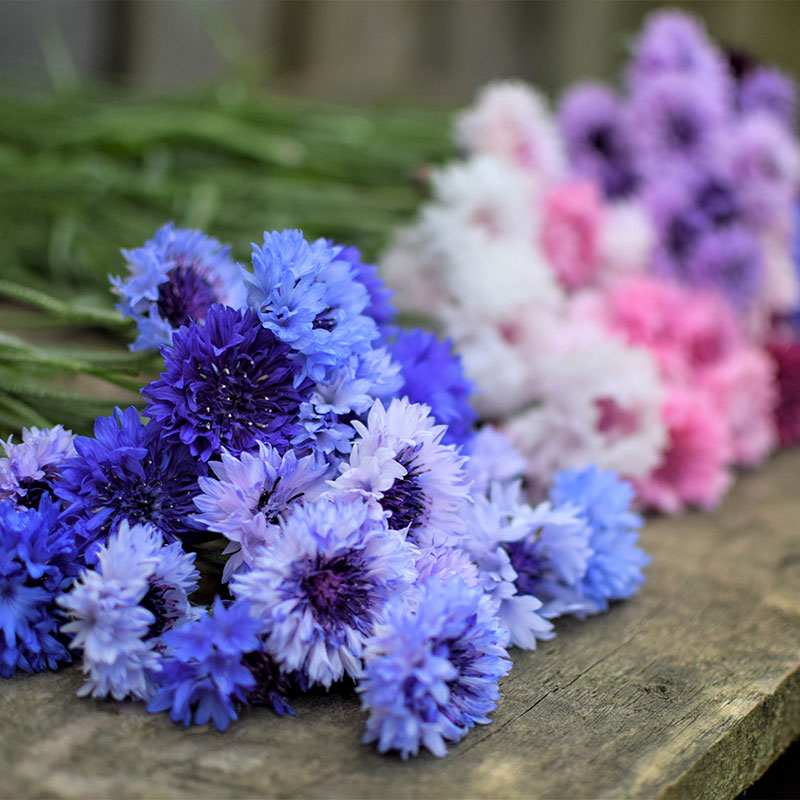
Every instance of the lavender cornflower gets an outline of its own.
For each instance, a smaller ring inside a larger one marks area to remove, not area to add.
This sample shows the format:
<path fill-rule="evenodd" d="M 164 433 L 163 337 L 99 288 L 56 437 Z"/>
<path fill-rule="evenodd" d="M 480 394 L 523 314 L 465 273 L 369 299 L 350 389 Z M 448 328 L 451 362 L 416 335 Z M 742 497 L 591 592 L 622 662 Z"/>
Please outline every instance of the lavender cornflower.
<path fill-rule="evenodd" d="M 593 552 L 589 544 L 591 530 L 578 515 L 577 509 L 568 507 L 553 508 L 550 503 L 544 502 L 533 508 L 524 508 L 519 513 L 527 530 L 521 537 L 503 543 L 517 576 L 515 583 L 520 594 L 536 596 L 544 604 L 538 613 L 549 619 L 568 613 L 580 613 L 586 611 L 586 604 L 582 596 L 581 583 Z"/>
<path fill-rule="evenodd" d="M 237 710 L 251 702 L 267 702 L 278 714 L 293 713 L 281 696 L 284 681 L 273 669 L 267 657 L 263 656 L 261 636 L 264 623 L 251 615 L 249 602 L 238 602 L 226 605 L 218 597 L 213 604 L 213 615 L 205 615 L 164 634 L 163 641 L 167 648 L 158 670 L 151 675 L 157 687 L 147 709 L 153 713 L 170 710 L 170 719 L 187 727 L 192 724 L 203 725 L 213 720 L 218 730 L 225 730 L 238 716 Z"/>
<path fill-rule="evenodd" d="M 265 649 L 286 672 L 300 671 L 312 682 L 328 687 L 346 673 L 355 677 L 360 673 L 363 649 L 376 621 L 381 618 L 386 603 L 393 595 L 404 592 L 415 579 L 414 550 L 399 534 L 388 529 L 384 520 L 372 516 L 366 503 L 358 500 L 349 503 L 323 498 L 313 503 L 296 507 L 282 524 L 283 535 L 269 552 L 257 558 L 251 571 L 234 577 L 231 584 L 235 597 L 251 601 L 254 615 L 265 622 L 267 633 Z"/>
<path fill-rule="evenodd" d="M 650 14 L 636 42 L 628 74 L 628 82 L 632 93 L 636 94 L 664 74 L 691 77 L 704 83 L 717 101 L 727 104 L 731 103 L 732 83 L 726 61 L 713 45 L 701 24 L 691 15 L 677 10 L 665 9 Z"/>
<path fill-rule="evenodd" d="M 637 546 L 638 530 L 644 521 L 630 510 L 635 493 L 630 483 L 623 481 L 612 471 L 603 471 L 591 466 L 580 470 L 567 470 L 556 474 L 549 496 L 554 506 L 568 506 L 577 510 L 578 516 L 587 523 L 591 532 L 589 542 L 593 552 L 581 583 L 581 591 L 584 602 L 584 613 L 595 613 L 606 610 L 610 601 L 626 599 L 634 595 L 645 578 L 641 569 L 650 562 L 649 556 Z"/>
<path fill-rule="evenodd" d="M 602 186 L 607 197 L 612 198 L 628 197 L 637 187 L 638 178 L 633 168 L 632 159 L 633 150 L 626 112 L 619 98 L 608 88 L 602 84 L 582 83 L 570 89 L 561 100 L 559 111 L 559 122 L 565 139 L 571 166 L 574 171 L 595 181 Z"/>
<path fill-rule="evenodd" d="M 393 400 L 386 410 L 379 400 L 371 408 L 366 426 L 358 421 L 352 423 L 359 433 L 348 462 L 338 466 L 342 474 L 332 484 L 333 492 L 344 497 L 359 496 L 367 498 L 387 516 L 389 528 L 403 532 L 413 541 L 423 547 L 438 544 L 455 543 L 464 531 L 463 513 L 468 503 L 468 486 L 463 466 L 465 458 L 457 453 L 453 446 L 441 444 L 446 427 L 434 423 L 427 406 L 410 403 L 406 398 Z"/>
<path fill-rule="evenodd" d="M 718 291 L 737 309 L 745 311 L 755 299 L 764 281 L 764 268 L 760 243 L 750 231 L 742 227 L 733 227 L 712 232 L 701 238 L 690 260 L 689 271 L 691 284 L 696 287 Z"/>
<path fill-rule="evenodd" d="M 122 411 L 118 407 L 111 416 L 97 418 L 93 437 L 76 436 L 74 442 L 78 457 L 65 460 L 53 491 L 63 501 L 62 522 L 72 532 L 81 555 L 89 564 L 94 562 L 96 549 L 122 521 L 151 523 L 170 540 L 195 537 L 198 531 L 190 515 L 194 512 L 193 497 L 198 492 L 197 477 L 207 473 L 207 467 L 191 457 L 187 448 L 163 441 L 159 425 L 151 421 L 145 426 L 135 406 Z"/>
<path fill-rule="evenodd" d="M 509 642 L 524 649 L 535 649 L 537 640 L 547 640 L 554 636 L 552 624 L 542 616 L 543 602 L 531 593 L 522 594 L 517 587 L 518 576 L 504 544 L 524 538 L 531 528 L 529 509 L 520 499 L 520 483 L 504 485 L 495 482 L 487 495 L 476 495 L 466 511 L 467 534 L 461 545 L 477 566 L 480 584 L 491 601 Z"/>
<path fill-rule="evenodd" d="M 738 92 L 738 106 L 742 115 L 757 112 L 765 112 L 775 117 L 790 131 L 794 132 L 797 113 L 797 88 L 793 78 L 778 69 L 764 66 L 757 66 L 742 77 Z"/>
<path fill-rule="evenodd" d="M 164 437 L 171 441 L 179 441 L 189 448 L 192 455 L 205 462 L 224 447 L 235 454 L 253 448 L 262 440 L 284 451 L 298 431 L 299 405 L 311 395 L 312 382 L 300 378 L 300 366 L 289 359 L 290 351 L 271 331 L 263 329 L 253 311 L 214 306 L 208 312 L 204 326 L 191 324 L 174 334 L 172 346 L 161 348 L 165 361 L 165 372 L 141 391 L 150 400 L 145 413 L 161 424 Z"/>
<path fill-rule="evenodd" d="M 224 568 L 223 581 L 246 566 L 251 567 L 259 548 L 270 546 L 280 534 L 279 522 L 288 514 L 297 502 L 314 500 L 326 487 L 324 480 L 327 470 L 318 466 L 313 455 L 298 459 L 292 450 L 281 455 L 279 451 L 260 441 L 255 453 L 242 453 L 237 457 L 223 449 L 220 460 L 210 464 L 215 477 L 199 478 L 200 493 L 193 499 L 199 511 L 195 518 L 201 526 L 225 536 L 230 542 L 224 553 L 231 555 Z"/>
<path fill-rule="evenodd" d="M 740 190 L 744 206 L 750 220 L 757 226 L 768 226 L 776 221 L 782 221 L 793 207 L 800 180 L 800 152 L 791 132 L 772 116 L 763 111 L 745 116 L 739 122 L 732 138 L 730 155 L 732 175 Z"/>
<path fill-rule="evenodd" d="M 385 621 L 378 624 L 366 650 L 366 668 L 358 684 L 362 705 L 369 713 L 364 742 L 377 741 L 379 751 L 398 750 L 403 759 L 417 754 L 421 745 L 440 758 L 447 754 L 446 741 L 459 741 L 475 724 L 489 724 L 488 714 L 495 709 L 500 698 L 498 682 L 510 669 L 511 663 L 501 642 L 502 634 L 490 602 L 479 588 L 470 588 L 457 575 L 444 582 L 432 577 L 418 586 L 416 602 L 412 604 L 401 597 L 389 602 Z"/>
<path fill-rule="evenodd" d="M 210 307 L 215 303 L 241 308 L 245 301 L 245 289 L 237 266 L 229 257 L 230 248 L 196 230 L 176 229 L 171 222 L 157 231 L 153 239 L 146 242 L 144 246 L 131 251 L 123 250 L 131 275 L 126 279 L 110 278 L 113 291 L 123 299 L 116 307 L 123 315 L 134 318 L 140 334 L 130 349 L 143 349 L 170 343 L 172 335 L 177 329 L 191 321 L 202 323 Z"/>
<path fill-rule="evenodd" d="M 632 124 L 636 126 L 636 158 L 639 169 L 645 179 L 650 179 L 668 174 L 690 174 L 697 169 L 715 165 L 721 151 L 728 118 L 727 108 L 708 85 L 694 77 L 677 74 L 666 74 L 649 80 L 632 100 L 631 110 Z"/>
<path fill-rule="evenodd" d="M 32 508 L 36 507 L 44 493 L 53 497 L 52 486 L 64 461 L 76 454 L 73 444 L 73 434 L 59 424 L 49 429 L 39 429 L 35 427 L 23 429 L 21 443 L 13 443 L 11 439 L 6 442 L 0 442 L 6 453 L 6 458 L 0 458 L 0 500 L 11 497 L 17 504 Z"/>
<path fill-rule="evenodd" d="M 454 353 L 451 340 L 439 341 L 436 335 L 419 329 L 399 332 L 391 346 L 392 358 L 401 365 L 403 383 L 401 391 L 411 402 L 427 405 L 433 418 L 439 423 L 448 426 L 442 438 L 444 444 L 462 444 L 468 437 L 477 417 L 468 400 L 476 387 L 465 377 L 460 357 Z"/>
<path fill-rule="evenodd" d="M 331 370 L 352 356 L 366 353 L 379 334 L 375 321 L 364 313 L 370 298 L 364 285 L 358 281 L 352 263 L 340 258 L 341 248 L 331 246 L 322 239 L 309 245 L 299 231 L 284 231 L 280 233 L 265 233 L 263 246 L 253 245 L 253 274 L 243 271 L 243 277 L 248 289 L 247 303 L 257 314 L 263 325 L 294 351 L 306 374 L 316 382 L 328 380 Z"/>
<path fill-rule="evenodd" d="M 151 526 L 123 523 L 98 551 L 96 569 L 84 571 L 69 593 L 59 598 L 59 604 L 73 619 L 62 627 L 63 633 L 72 635 L 71 647 L 83 651 L 83 671 L 88 677 L 77 694 L 98 697 L 110 695 L 119 700 L 129 696 L 146 700 L 154 691 L 148 672 L 157 668 L 159 660 L 158 639 L 162 632 L 194 615 L 187 598 L 197 587 L 199 574 L 194 567 L 194 554 L 186 554 L 178 543 L 165 545 L 162 535 Z"/>
<path fill-rule="evenodd" d="M 43 493 L 36 509 L 17 506 L 10 500 L 0 500 L 0 677 L 11 678 L 17 669 L 32 673 L 56 668 L 60 662 L 69 662 L 72 658 L 58 633 L 60 614 L 55 605 L 55 597 L 67 588 L 77 572 L 77 554 L 69 532 L 58 526 L 59 507 L 51 501 L 49 494 Z"/>

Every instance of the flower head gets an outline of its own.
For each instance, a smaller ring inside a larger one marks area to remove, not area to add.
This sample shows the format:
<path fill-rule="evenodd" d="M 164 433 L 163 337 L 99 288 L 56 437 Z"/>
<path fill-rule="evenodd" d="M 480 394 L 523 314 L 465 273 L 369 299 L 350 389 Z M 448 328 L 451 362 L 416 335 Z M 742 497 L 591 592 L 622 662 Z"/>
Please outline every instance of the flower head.
<path fill-rule="evenodd" d="M 786 337 L 774 337 L 768 344 L 768 352 L 775 365 L 778 390 L 778 399 L 775 409 L 775 419 L 781 446 L 788 447 L 800 443 L 800 341 Z"/>
<path fill-rule="evenodd" d="M 65 430 L 60 424 L 48 429 L 39 429 L 35 427 L 23 430 L 21 443 L 13 443 L 10 438 L 7 442 L 0 442 L 6 453 L 6 458 L 0 458 L 0 499 L 11 498 L 19 505 L 33 508 L 37 506 L 42 496 L 47 494 L 53 497 L 52 487 L 62 465 L 67 458 L 76 455 L 71 431 Z"/>
<path fill-rule="evenodd" d="M 541 239 L 543 248 L 560 283 L 567 291 L 574 291 L 591 283 L 599 266 L 599 239 L 604 209 L 598 190 L 594 183 L 584 180 L 561 184 L 551 189 L 544 200 L 544 215 Z"/>
<path fill-rule="evenodd" d="M 800 176 L 800 151 L 791 131 L 772 116 L 764 112 L 744 116 L 739 123 L 730 144 L 730 157 L 732 173 L 741 191 L 742 200 L 749 218 L 756 224 L 762 226 L 789 216 L 793 213 Z"/>
<path fill-rule="evenodd" d="M 456 123 L 455 140 L 471 153 L 491 153 L 526 171 L 549 180 L 560 177 L 564 170 L 564 156 L 562 142 L 544 97 L 530 87 L 520 82 L 506 81 L 488 85 L 481 91 L 473 108 L 461 114 Z"/>
<path fill-rule="evenodd" d="M 636 93 L 660 76 L 667 74 L 690 77 L 703 81 L 719 100 L 729 101 L 731 90 L 731 81 L 725 61 L 710 41 L 706 32 L 696 18 L 684 12 L 665 8 L 649 15 L 636 43 L 628 77 L 631 90 Z"/>
<path fill-rule="evenodd" d="M 267 633 L 265 645 L 267 651 L 286 672 L 300 671 L 312 682 L 328 687 L 346 673 L 354 677 L 360 673 L 364 645 L 390 597 L 407 589 L 415 578 L 414 551 L 399 534 L 388 529 L 383 519 L 375 519 L 364 501 L 344 502 L 323 498 L 313 503 L 298 506 L 282 523 L 283 534 L 269 552 L 257 558 L 251 571 L 234 577 L 231 584 L 236 598 L 250 600 L 255 615 L 265 623 Z"/>
<path fill-rule="evenodd" d="M 622 102 L 612 91 L 602 84 L 582 83 L 570 89 L 562 98 L 559 110 L 559 120 L 566 142 L 571 168 L 579 175 L 596 181 L 610 198 L 628 197 L 635 189 L 639 180 L 632 163 L 633 150 L 630 130 Z"/>
<path fill-rule="evenodd" d="M 191 456 L 187 448 L 164 441 L 159 426 L 152 421 L 145 425 L 134 406 L 122 411 L 118 407 L 111 416 L 97 418 L 93 437 L 76 436 L 74 443 L 78 456 L 65 461 L 53 490 L 63 502 L 62 522 L 73 534 L 81 555 L 91 564 L 95 559 L 95 550 L 122 521 L 150 523 L 170 539 L 195 537 L 197 529 L 190 516 L 194 510 L 192 499 L 197 492 L 197 477 L 207 473 L 207 468 Z"/>
<path fill-rule="evenodd" d="M 502 633 L 489 601 L 479 588 L 470 588 L 457 575 L 444 582 L 434 576 L 418 585 L 416 602 L 412 604 L 396 597 L 388 606 L 385 621 L 378 625 L 366 651 L 366 667 L 358 686 L 363 706 L 369 713 L 364 742 L 377 741 L 379 751 L 397 750 L 404 759 L 417 754 L 421 745 L 440 758 L 447 754 L 445 741 L 459 741 L 475 724 L 486 724 L 499 699 L 498 681 L 512 666 L 502 643 Z"/>
<path fill-rule="evenodd" d="M 255 311 L 263 326 L 291 348 L 305 373 L 315 381 L 325 381 L 331 370 L 354 355 L 360 355 L 370 350 L 371 344 L 379 335 L 375 320 L 364 312 L 371 301 L 366 286 L 358 280 L 353 261 L 347 256 L 341 257 L 342 248 L 330 245 L 322 239 L 310 245 L 299 231 L 265 233 L 263 246 L 253 245 L 253 273 L 242 272 L 248 291 L 247 304 Z"/>
<path fill-rule="evenodd" d="M 636 127 L 637 162 L 645 178 L 657 177 L 674 172 L 685 174 L 697 168 L 715 164 L 718 158 L 727 119 L 727 109 L 709 85 L 694 77 L 677 74 L 666 74 L 647 81 L 633 99 L 631 108 L 632 122 Z"/>
<path fill-rule="evenodd" d="M 461 444 L 466 440 L 476 419 L 476 415 L 468 400 L 475 386 L 465 377 L 460 357 L 453 352 L 453 346 L 450 340 L 440 341 L 434 334 L 417 329 L 399 333 L 391 346 L 392 358 L 400 364 L 403 385 L 399 391 L 412 402 L 427 405 L 433 418 L 439 423 L 448 426 L 442 439 L 445 444 Z"/>
<path fill-rule="evenodd" d="M 464 458 L 458 455 L 453 445 L 441 444 L 446 428 L 433 422 L 427 406 L 412 403 L 405 399 L 393 400 L 386 410 L 380 401 L 376 401 L 369 414 L 366 426 L 358 421 L 353 423 L 360 437 L 355 441 L 349 461 L 340 465 L 341 474 L 332 484 L 334 492 L 345 497 L 356 496 L 366 497 L 386 515 L 389 529 L 405 532 L 410 539 L 421 546 L 454 543 L 465 528 L 461 515 L 468 502 L 468 487 L 463 466 Z"/>
<path fill-rule="evenodd" d="M 791 131 L 795 129 L 797 110 L 797 86 L 792 78 L 778 69 L 764 66 L 757 66 L 743 77 L 738 89 L 738 107 L 743 114 L 758 112 L 765 112 L 775 117 Z"/>
<path fill-rule="evenodd" d="M 324 481 L 327 469 L 317 465 L 313 455 L 298 459 L 292 450 L 283 454 L 268 444 L 259 441 L 257 451 L 252 453 L 243 452 L 237 457 L 223 449 L 220 460 L 210 464 L 214 477 L 203 477 L 198 480 L 200 493 L 193 499 L 199 512 L 195 518 L 204 528 L 224 535 L 230 542 L 225 552 L 232 554 L 225 566 L 223 581 L 245 566 L 252 566 L 259 548 L 271 546 L 280 534 L 279 523 L 292 509 L 296 503 L 314 500 L 326 487 Z"/>
<path fill-rule="evenodd" d="M 730 445 L 724 420 L 719 415 L 704 390 L 699 388 L 673 387 L 664 406 L 663 415 L 668 431 L 667 444 L 660 463 L 648 476 L 635 481 L 637 491 L 644 505 L 666 513 L 677 513 L 687 505 L 695 505 L 705 509 L 712 509 L 718 504 L 731 481 L 731 475 L 728 468 L 730 459 Z"/>
<path fill-rule="evenodd" d="M 216 306 L 209 310 L 204 326 L 190 325 L 174 334 L 172 347 L 164 347 L 165 372 L 141 391 L 150 401 L 145 412 L 161 424 L 166 440 L 179 441 L 188 447 L 192 455 L 206 461 L 225 447 L 235 454 L 253 448 L 262 440 L 284 451 L 299 430 L 297 421 L 301 403 L 311 395 L 311 381 L 301 379 L 299 364 L 289 359 L 291 350 L 270 331 L 263 328 L 253 311 Z"/>
<path fill-rule="evenodd" d="M 238 717 L 237 709 L 247 703 L 250 694 L 259 690 L 258 681 L 247 660 L 250 655 L 254 667 L 262 650 L 261 635 L 264 623 L 251 615 L 249 602 L 237 602 L 227 606 L 218 597 L 214 602 L 212 615 L 206 614 L 164 634 L 163 641 L 167 648 L 158 670 L 151 675 L 157 687 L 148 705 L 148 711 L 155 713 L 169 710 L 171 719 L 187 727 L 192 724 L 203 725 L 213 720 L 218 730 L 224 730 Z M 280 699 L 274 706 L 277 714 L 289 710 Z"/>
<path fill-rule="evenodd" d="M 712 232 L 701 238 L 689 263 L 689 278 L 692 286 L 719 292 L 735 309 L 744 310 L 752 305 L 764 281 L 764 266 L 760 243 L 750 231 L 742 227 L 732 227 L 723 230 Z"/>
<path fill-rule="evenodd" d="M 71 647 L 83 651 L 83 671 L 88 677 L 78 694 L 99 697 L 110 695 L 119 700 L 129 696 L 147 700 L 153 688 L 148 672 L 158 666 L 159 656 L 156 644 L 161 633 L 193 615 L 187 598 L 197 587 L 199 575 L 194 566 L 194 554 L 186 554 L 179 543 L 165 544 L 162 535 L 150 526 L 122 522 L 119 528 L 97 552 L 97 564 L 94 570 L 85 570 L 70 592 L 58 599 L 59 605 L 69 613 L 72 620 L 61 628 L 64 633 L 72 635 Z"/>
<path fill-rule="evenodd" d="M 55 605 L 55 597 L 66 588 L 77 573 L 77 555 L 70 533 L 57 525 L 59 508 L 45 492 L 36 508 L 17 506 L 10 499 L 0 500 L 0 676 L 9 679 L 17 669 L 33 672 L 56 668 L 59 662 L 68 662 L 72 659 L 58 633 L 60 615 Z"/>
<path fill-rule="evenodd" d="M 637 545 L 638 531 L 644 521 L 631 511 L 634 494 L 632 484 L 621 480 L 613 471 L 602 471 L 593 466 L 581 469 L 564 471 L 556 475 L 550 493 L 550 501 L 559 508 L 571 508 L 589 531 L 588 544 L 591 552 L 579 585 L 581 598 L 580 614 L 592 613 L 607 610 L 609 601 L 626 599 L 634 595 L 645 578 L 640 570 L 651 560 Z"/>
<path fill-rule="evenodd" d="M 171 222 L 157 231 L 153 239 L 146 242 L 144 246 L 131 251 L 123 250 L 130 272 L 128 279 L 111 278 L 113 291 L 123 299 L 117 307 L 121 313 L 134 319 L 140 332 L 131 349 L 142 349 L 170 343 L 172 335 L 177 329 L 191 321 L 202 323 L 211 306 L 218 303 L 239 308 L 244 305 L 245 293 L 238 266 L 229 258 L 230 248 L 196 230 L 176 229 Z"/>

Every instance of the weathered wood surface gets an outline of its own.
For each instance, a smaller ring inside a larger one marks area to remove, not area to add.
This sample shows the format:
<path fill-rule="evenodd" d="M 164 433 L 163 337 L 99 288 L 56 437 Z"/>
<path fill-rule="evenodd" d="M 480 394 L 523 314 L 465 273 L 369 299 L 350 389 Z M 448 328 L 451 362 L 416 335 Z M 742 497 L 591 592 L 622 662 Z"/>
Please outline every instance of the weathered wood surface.
<path fill-rule="evenodd" d="M 379 755 L 360 741 L 363 719 L 355 699 L 342 693 L 306 697 L 296 704 L 298 718 L 277 718 L 265 710 L 251 710 L 224 735 L 206 728 L 183 731 L 162 715 L 149 715 L 138 705 L 79 700 L 73 695 L 81 677 L 74 667 L 57 674 L 16 678 L 0 685 L 0 797 L 82 798 L 374 797 L 677 798 L 732 797 L 753 781 L 800 732 L 800 452 L 780 454 L 764 471 L 742 477 L 719 514 L 652 522 L 643 538 L 654 559 L 641 596 L 588 623 L 567 622 L 556 639 L 534 653 L 514 653 L 515 668 L 502 685 L 504 699 L 491 724 L 473 731 L 444 761 L 425 756 L 406 763 Z"/>

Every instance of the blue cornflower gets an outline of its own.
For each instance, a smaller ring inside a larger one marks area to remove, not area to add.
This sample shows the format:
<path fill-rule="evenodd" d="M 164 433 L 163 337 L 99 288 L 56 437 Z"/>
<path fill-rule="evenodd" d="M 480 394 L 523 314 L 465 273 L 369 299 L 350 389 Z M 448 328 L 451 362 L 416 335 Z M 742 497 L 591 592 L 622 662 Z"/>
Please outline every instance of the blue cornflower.
<path fill-rule="evenodd" d="M 389 289 L 379 274 L 376 266 L 362 262 L 360 250 L 352 246 L 344 246 L 337 255 L 337 260 L 344 261 L 353 266 L 354 278 L 366 288 L 369 300 L 368 304 L 363 313 L 370 317 L 380 326 L 384 326 L 392 321 L 396 313 L 391 301 L 394 292 Z M 328 242 L 334 247 L 333 243 Z"/>
<path fill-rule="evenodd" d="M 430 407 L 430 412 L 437 422 L 448 426 L 442 440 L 445 444 L 462 444 L 467 439 L 476 420 L 476 414 L 468 401 L 475 387 L 464 374 L 460 356 L 453 354 L 451 340 L 439 341 L 435 334 L 418 329 L 399 333 L 391 346 L 392 358 L 400 363 L 403 380 L 402 392 L 412 403 L 421 403 Z"/>
<path fill-rule="evenodd" d="M 234 596 L 251 601 L 254 614 L 265 622 L 267 631 L 266 648 L 285 672 L 301 672 L 312 682 L 328 687 L 346 673 L 354 677 L 360 672 L 363 646 L 390 597 L 407 589 L 415 579 L 414 550 L 400 535 L 388 529 L 384 520 L 373 516 L 367 504 L 358 500 L 348 503 L 323 497 L 314 503 L 297 506 L 282 524 L 283 535 L 268 552 L 257 558 L 252 571 L 234 577 L 231 583 Z"/>
<path fill-rule="evenodd" d="M 119 700 L 129 696 L 146 700 L 152 693 L 153 687 L 148 672 L 158 667 L 158 637 L 166 630 L 195 615 L 187 598 L 197 587 L 199 575 L 194 566 L 195 555 L 184 553 L 179 543 L 165 544 L 162 535 L 151 526 L 122 522 L 119 528 L 97 552 L 97 564 L 94 570 L 85 569 L 69 593 L 59 598 L 58 604 L 70 614 L 71 621 L 61 627 L 63 632 L 72 635 L 71 648 L 83 651 L 83 671 L 88 677 L 77 694 L 98 697 L 110 695 Z"/>
<path fill-rule="evenodd" d="M 502 633 L 490 602 L 479 588 L 470 588 L 456 575 L 445 582 L 434 577 L 418 585 L 416 603 L 409 603 L 402 597 L 391 600 L 386 611 L 386 620 L 378 624 L 365 650 L 366 667 L 358 685 L 363 707 L 369 711 L 364 742 L 377 741 L 379 751 L 398 750 L 403 759 L 417 754 L 421 745 L 440 758 L 447 754 L 445 741 L 459 741 L 475 724 L 486 724 L 500 697 L 498 682 L 510 669 L 511 663 L 501 643 Z"/>
<path fill-rule="evenodd" d="M 366 427 L 359 420 L 352 423 L 360 434 L 353 446 L 349 462 L 339 465 L 342 474 L 332 483 L 333 491 L 345 497 L 362 496 L 378 506 L 386 516 L 391 529 L 405 532 L 410 539 L 422 547 L 438 544 L 455 543 L 464 531 L 463 512 L 469 502 L 468 485 L 463 466 L 465 458 L 457 453 L 453 445 L 442 444 L 445 427 L 434 423 L 427 406 L 410 403 L 406 398 L 393 400 L 386 410 L 380 401 L 376 401 L 369 413 Z"/>
<path fill-rule="evenodd" d="M 520 500 L 520 483 L 493 483 L 488 494 L 474 495 L 472 504 L 466 509 L 465 516 L 467 535 L 460 544 L 477 566 L 480 585 L 490 599 L 511 644 L 526 649 L 535 649 L 537 640 L 553 639 L 553 625 L 545 618 L 542 600 L 533 594 L 521 592 L 517 584 L 518 576 L 506 547 L 507 543 L 523 539 L 530 529 L 530 508 Z"/>
<path fill-rule="evenodd" d="M 170 222 L 158 230 L 153 238 L 140 248 L 122 251 L 128 262 L 130 276 L 126 279 L 111 277 L 112 289 L 123 300 L 116 306 L 123 315 L 134 318 L 140 334 L 130 349 L 142 349 L 171 343 L 172 333 L 192 320 L 201 324 L 212 304 L 222 304 L 240 308 L 244 306 L 246 292 L 237 266 L 229 257 L 230 248 L 196 230 L 178 229 Z"/>
<path fill-rule="evenodd" d="M 77 554 L 70 534 L 58 526 L 59 507 L 44 493 L 37 509 L 16 506 L 11 500 L 0 500 L 0 676 L 9 679 L 17 669 L 33 672 L 56 668 L 59 662 L 70 662 L 70 654 L 60 639 L 57 628 L 60 615 L 54 603 L 55 596 L 66 588 L 77 573 Z"/>
<path fill-rule="evenodd" d="M 257 678 L 245 662 L 246 655 L 260 653 L 263 623 L 251 615 L 249 603 L 241 602 L 225 605 L 218 597 L 213 604 L 213 615 L 205 615 L 164 634 L 163 641 L 167 648 L 159 670 L 152 675 L 158 687 L 147 708 L 152 713 L 169 710 L 171 719 L 188 727 L 192 724 L 203 725 L 213 720 L 218 730 L 224 730 L 238 717 L 237 708 L 246 704 L 250 693 L 258 690 Z M 276 714 L 291 710 L 276 702 L 274 706 Z"/>
<path fill-rule="evenodd" d="M 232 554 L 224 567 L 223 580 L 227 581 L 231 575 L 246 566 L 252 566 L 258 549 L 272 545 L 280 533 L 279 521 L 288 514 L 296 503 L 315 499 L 325 488 L 326 467 L 318 467 L 314 456 L 298 458 L 292 450 L 282 454 L 270 445 L 259 442 L 257 453 L 243 453 L 237 457 L 223 449 L 220 461 L 210 462 L 215 477 L 199 478 L 200 493 L 194 501 L 199 513 L 194 518 L 205 528 L 223 535 L 230 541 L 225 553 Z"/>
<path fill-rule="evenodd" d="M 273 333 L 263 328 L 252 311 L 215 306 L 208 311 L 204 327 L 193 323 L 174 334 L 172 346 L 161 348 L 165 361 L 165 372 L 141 391 L 150 401 L 146 409 L 148 415 L 161 423 L 164 437 L 169 440 L 182 442 L 197 457 L 204 461 L 219 453 L 223 446 L 235 454 L 253 448 L 261 440 L 284 451 L 291 439 L 299 430 L 297 422 L 300 405 L 310 395 L 312 383 L 299 377 L 300 366 L 289 359 L 290 351 Z"/>
<path fill-rule="evenodd" d="M 635 495 L 631 484 L 622 480 L 612 471 L 602 471 L 593 466 L 578 470 L 567 470 L 556 474 L 549 495 L 551 502 L 557 506 L 570 506 L 577 509 L 578 516 L 586 522 L 590 530 L 589 544 L 593 552 L 588 562 L 586 572 L 581 582 L 581 591 L 585 605 L 585 613 L 597 613 L 607 609 L 609 601 L 626 599 L 634 595 L 645 578 L 641 569 L 650 562 L 649 556 L 637 546 L 638 530 L 643 523 L 642 518 L 630 510 Z"/>
<path fill-rule="evenodd" d="M 6 453 L 6 458 L 0 458 L 0 500 L 11 497 L 19 506 L 36 507 L 43 494 L 48 494 L 53 497 L 52 486 L 65 459 L 76 455 L 73 443 L 73 434 L 58 424 L 50 429 L 39 429 L 35 427 L 23 429 L 21 443 L 13 443 L 10 437 L 7 442 L 0 442 Z"/>
<path fill-rule="evenodd" d="M 365 285 L 358 281 L 352 263 L 338 258 L 342 248 L 331 246 L 322 239 L 309 245 L 299 231 L 288 231 L 265 233 L 263 246 L 253 245 L 253 273 L 242 272 L 248 291 L 247 303 L 256 313 L 264 326 L 292 348 L 307 374 L 316 382 L 327 380 L 331 370 L 352 356 L 366 353 L 379 334 L 375 321 L 364 313 L 370 301 Z"/>
<path fill-rule="evenodd" d="M 293 446 L 303 453 L 309 452 L 329 462 L 350 453 L 355 430 L 350 423 L 354 418 L 365 415 L 376 399 L 389 400 L 399 392 L 403 382 L 399 366 L 384 348 L 370 350 L 361 356 L 353 356 L 334 370 L 328 380 L 316 384 L 309 402 L 302 404 L 300 418 L 300 432 L 292 441 Z"/>
<path fill-rule="evenodd" d="M 207 473 L 206 466 L 192 458 L 187 448 L 163 441 L 159 426 L 151 420 L 146 426 L 134 406 L 122 411 L 118 407 L 111 416 L 97 418 L 93 437 L 76 436 L 74 442 L 78 456 L 65 461 L 53 490 L 63 502 L 62 523 L 73 533 L 81 555 L 93 564 L 95 550 L 122 521 L 151 523 L 169 539 L 193 537 L 198 531 L 190 516 L 194 512 L 193 497 L 198 492 L 197 477 Z"/>

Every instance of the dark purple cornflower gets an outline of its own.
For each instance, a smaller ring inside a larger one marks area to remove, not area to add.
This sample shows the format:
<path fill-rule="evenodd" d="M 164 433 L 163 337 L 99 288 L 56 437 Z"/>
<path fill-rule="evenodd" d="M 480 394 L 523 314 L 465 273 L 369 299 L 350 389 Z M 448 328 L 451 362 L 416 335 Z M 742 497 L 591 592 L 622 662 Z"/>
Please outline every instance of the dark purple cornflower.
<path fill-rule="evenodd" d="M 150 523 L 170 539 L 191 538 L 199 532 L 191 517 L 195 509 L 193 499 L 199 491 L 197 478 L 208 473 L 206 466 L 192 457 L 185 446 L 163 440 L 161 427 L 152 420 L 145 426 L 135 407 L 130 407 L 123 412 L 118 407 L 111 416 L 98 418 L 95 423 L 94 437 L 75 436 L 74 445 L 79 456 L 65 461 L 53 490 L 63 502 L 62 524 L 72 531 L 80 553 L 89 564 L 94 562 L 97 548 L 125 519 L 131 523 Z"/>
<path fill-rule="evenodd" d="M 618 97 L 609 89 L 602 84 L 582 83 L 569 90 L 562 99 L 559 110 L 559 121 L 566 143 L 571 166 L 575 172 L 597 181 L 603 188 L 607 197 L 616 198 L 628 196 L 636 189 L 637 181 L 632 162 L 632 147 L 624 109 Z"/>
<path fill-rule="evenodd" d="M 299 432 L 298 417 L 301 403 L 310 397 L 313 386 L 308 379 L 300 380 L 300 364 L 290 359 L 291 350 L 270 331 L 264 328 L 253 311 L 214 306 L 209 311 L 204 325 L 191 324 L 174 333 L 172 346 L 162 347 L 166 368 L 160 379 L 149 384 L 142 392 L 150 401 L 145 411 L 162 425 L 164 438 L 185 444 L 193 455 L 205 462 L 224 447 L 233 454 L 252 449 L 260 442 L 268 443 L 282 452 L 288 448 L 291 439 Z"/>

